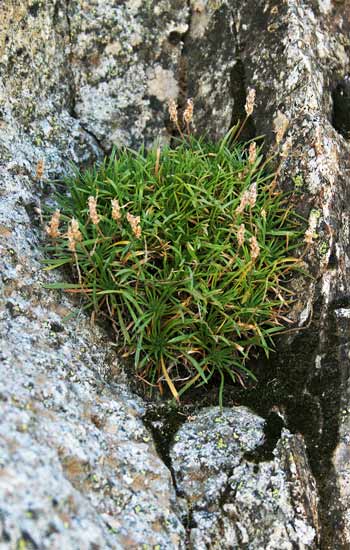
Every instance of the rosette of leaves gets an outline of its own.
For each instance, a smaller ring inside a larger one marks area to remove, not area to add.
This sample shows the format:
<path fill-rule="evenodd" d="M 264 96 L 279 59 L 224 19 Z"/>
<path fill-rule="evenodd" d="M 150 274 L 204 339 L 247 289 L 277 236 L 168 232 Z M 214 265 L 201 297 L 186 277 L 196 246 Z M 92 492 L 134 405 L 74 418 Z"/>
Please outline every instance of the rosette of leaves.
<path fill-rule="evenodd" d="M 289 198 L 276 189 L 276 176 L 253 141 L 250 145 L 235 143 L 231 133 L 217 144 L 191 137 L 179 141 L 178 146 L 137 152 L 127 149 L 117 150 L 101 164 L 83 172 L 77 171 L 65 181 L 65 188 L 56 195 L 60 211 L 54 214 L 55 223 L 48 246 L 47 270 L 64 266 L 71 268 L 71 282 L 50 285 L 84 295 L 86 308 L 110 320 L 117 336 L 117 341 L 123 354 L 133 358 L 136 374 L 152 388 L 167 385 L 175 398 L 195 384 L 204 388 L 213 376 L 219 381 L 220 401 L 225 380 L 243 383 L 252 374 L 246 364 L 254 349 L 261 348 L 268 355 L 273 343 L 273 336 L 282 330 L 290 299 L 285 283 L 300 263 L 293 255 L 300 234 L 300 224 L 290 205 Z"/>

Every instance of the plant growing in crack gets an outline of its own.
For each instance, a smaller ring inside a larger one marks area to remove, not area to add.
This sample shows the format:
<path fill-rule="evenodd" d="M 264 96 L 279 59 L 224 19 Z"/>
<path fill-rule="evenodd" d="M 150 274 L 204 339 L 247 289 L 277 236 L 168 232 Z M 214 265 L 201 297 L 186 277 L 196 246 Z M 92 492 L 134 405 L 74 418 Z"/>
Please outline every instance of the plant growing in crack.
<path fill-rule="evenodd" d="M 291 272 L 301 265 L 293 255 L 300 233 L 300 223 L 288 202 L 288 197 L 276 189 L 276 177 L 254 140 L 245 145 L 236 141 L 242 127 L 237 125 L 218 144 L 189 135 L 193 106 L 190 101 L 184 115 L 184 127 L 180 128 L 175 104 L 170 105 L 170 115 L 181 136 L 175 146 L 135 152 L 125 148 L 114 152 L 103 163 L 83 172 L 76 171 L 66 182 L 68 193 L 57 192 L 58 209 L 53 213 L 47 227 L 49 237 L 47 269 L 70 266 L 74 282 L 52 284 L 50 287 L 84 295 L 87 309 L 110 320 L 124 357 L 133 357 L 136 375 L 152 389 L 157 388 L 162 392 L 166 384 L 176 400 L 194 384 L 202 388 L 218 374 L 220 403 L 226 378 L 245 385 L 247 379 L 255 377 L 246 364 L 256 348 L 262 348 L 267 356 L 271 349 L 273 336 L 283 330 L 291 296 L 284 285 Z M 253 111 L 254 93 L 250 93 L 246 106 L 247 118 Z"/>

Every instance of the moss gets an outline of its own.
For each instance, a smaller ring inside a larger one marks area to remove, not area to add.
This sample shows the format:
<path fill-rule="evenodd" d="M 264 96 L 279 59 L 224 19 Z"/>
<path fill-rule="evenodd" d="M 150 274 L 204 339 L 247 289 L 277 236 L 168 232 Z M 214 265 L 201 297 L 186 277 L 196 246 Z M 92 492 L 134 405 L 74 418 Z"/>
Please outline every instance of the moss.
<path fill-rule="evenodd" d="M 329 249 L 329 245 L 326 241 L 322 241 L 319 245 L 319 251 L 320 255 L 325 256 L 327 253 Z"/>
<path fill-rule="evenodd" d="M 302 176 L 300 175 L 296 175 L 298 176 L 293 177 L 293 182 L 295 186 L 296 190 L 300 190 L 304 185 L 304 181 Z"/>

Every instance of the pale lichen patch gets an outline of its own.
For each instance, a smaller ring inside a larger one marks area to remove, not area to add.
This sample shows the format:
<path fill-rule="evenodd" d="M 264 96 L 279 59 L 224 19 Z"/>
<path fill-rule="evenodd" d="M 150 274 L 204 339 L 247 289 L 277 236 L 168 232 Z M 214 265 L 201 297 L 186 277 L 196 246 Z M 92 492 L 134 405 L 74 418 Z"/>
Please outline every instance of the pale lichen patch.
<path fill-rule="evenodd" d="M 318 2 L 319 8 L 321 13 L 326 14 L 327 14 L 332 10 L 333 4 L 332 0 L 318 0 Z"/>
<path fill-rule="evenodd" d="M 119 41 L 115 41 L 107 45 L 105 50 L 107 54 L 115 56 L 119 54 L 122 49 L 122 47 Z"/>
<path fill-rule="evenodd" d="M 127 3 L 126 2 L 128 8 L 133 11 L 137 11 L 142 6 L 143 0 L 128 0 Z"/>
<path fill-rule="evenodd" d="M 164 69 L 159 65 L 157 65 L 152 73 L 148 83 L 148 91 L 149 95 L 155 96 L 158 100 L 162 102 L 177 98 L 179 92 L 179 88 L 178 83 L 172 71 Z"/>
<path fill-rule="evenodd" d="M 192 10 L 191 33 L 194 38 L 199 38 L 203 36 L 209 23 L 210 19 L 210 14 L 207 8 L 207 3 L 203 0 L 197 0 L 192 3 Z"/>

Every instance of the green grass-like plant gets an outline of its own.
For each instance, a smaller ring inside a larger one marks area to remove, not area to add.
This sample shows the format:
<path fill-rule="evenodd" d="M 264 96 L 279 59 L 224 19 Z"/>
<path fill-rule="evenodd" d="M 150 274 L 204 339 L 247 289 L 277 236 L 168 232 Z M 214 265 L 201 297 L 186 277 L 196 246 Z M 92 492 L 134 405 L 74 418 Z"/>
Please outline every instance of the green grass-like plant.
<path fill-rule="evenodd" d="M 60 210 L 54 213 L 47 228 L 49 235 L 47 269 L 70 266 L 74 282 L 58 283 L 49 286 L 85 295 L 86 307 L 110 320 L 118 336 L 119 345 L 125 356 L 133 356 L 136 374 L 151 386 L 161 388 L 165 382 L 176 399 L 194 384 L 204 386 L 217 372 L 220 389 L 220 403 L 225 379 L 243 383 L 252 374 L 246 364 L 254 349 L 262 348 L 267 356 L 272 346 L 272 337 L 283 329 L 283 319 L 289 307 L 285 283 L 291 272 L 298 268 L 299 262 L 292 254 L 300 234 L 300 224 L 289 203 L 289 197 L 276 190 L 276 177 L 254 143 L 241 144 L 234 141 L 232 132 L 217 144 L 192 137 L 179 140 L 178 146 L 137 152 L 126 149 L 116 151 L 101 164 L 83 172 L 77 171 L 66 180 L 67 189 L 56 194 Z"/>

